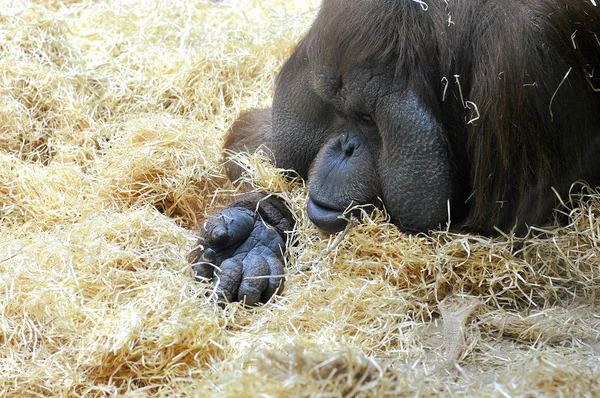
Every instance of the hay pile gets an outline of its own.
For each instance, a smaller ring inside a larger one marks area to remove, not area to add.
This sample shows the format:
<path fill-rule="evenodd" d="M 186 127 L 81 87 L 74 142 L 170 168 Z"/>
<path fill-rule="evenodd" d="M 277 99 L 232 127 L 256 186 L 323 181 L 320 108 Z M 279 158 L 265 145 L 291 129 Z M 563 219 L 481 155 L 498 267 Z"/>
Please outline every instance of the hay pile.
<path fill-rule="evenodd" d="M 405 396 L 447 394 L 487 396 L 591 396 L 600 391 L 599 315 L 595 306 L 600 280 L 600 195 L 592 191 L 584 204 L 568 206 L 570 226 L 522 240 L 508 236 L 496 239 L 440 233 L 429 236 L 407 236 L 386 224 L 382 214 L 335 237 L 322 236 L 307 220 L 303 210 L 306 192 L 302 184 L 283 181 L 278 171 L 256 158 L 249 161 L 256 186 L 280 192 L 298 217 L 297 245 L 291 247 L 286 293 L 261 308 L 246 309 L 235 303 L 223 310 L 205 298 L 207 287 L 194 282 L 185 257 L 205 216 L 231 199 L 236 189 L 224 181 L 219 149 L 224 131 L 242 109 L 269 105 L 274 75 L 314 16 L 318 0 L 144 1 L 11 1 L 0 3 L 0 342 L 0 396 L 151 396 L 181 394 L 200 396 Z"/>

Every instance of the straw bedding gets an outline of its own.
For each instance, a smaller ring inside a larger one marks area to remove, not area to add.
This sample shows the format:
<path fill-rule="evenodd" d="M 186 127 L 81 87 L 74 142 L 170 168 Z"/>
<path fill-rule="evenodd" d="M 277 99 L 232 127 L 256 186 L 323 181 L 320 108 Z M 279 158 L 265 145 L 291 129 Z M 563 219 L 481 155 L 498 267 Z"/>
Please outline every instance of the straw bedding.
<path fill-rule="evenodd" d="M 287 181 L 259 156 L 240 159 L 256 188 L 274 191 L 286 199 L 300 222 L 289 251 L 287 287 L 283 295 L 256 309 L 233 304 L 221 309 L 207 298 L 208 287 L 195 282 L 185 258 L 205 217 L 237 195 L 237 188 L 224 180 L 219 147 L 225 130 L 242 109 L 270 104 L 274 75 L 309 24 L 318 6 L 318 0 L 144 1 L 5 1 L 0 5 L 0 342 L 0 396 L 413 396 L 452 395 L 483 396 L 595 396 L 600 390 L 599 314 L 596 307 L 600 275 L 600 194 L 584 188 L 584 202 L 565 200 L 559 211 L 568 214 L 568 226 L 533 232 L 523 240 L 507 234 L 494 239 L 444 232 L 409 237 L 385 222 L 385 214 L 375 214 L 336 236 L 324 236 L 309 223 L 303 209 L 307 193 L 301 181 Z"/>

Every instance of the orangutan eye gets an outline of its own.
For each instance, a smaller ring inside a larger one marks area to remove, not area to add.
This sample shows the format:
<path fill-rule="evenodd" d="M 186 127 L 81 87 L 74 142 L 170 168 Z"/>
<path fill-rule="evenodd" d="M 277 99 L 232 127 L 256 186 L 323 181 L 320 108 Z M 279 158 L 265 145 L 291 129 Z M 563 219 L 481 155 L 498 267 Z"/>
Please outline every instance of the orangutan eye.
<path fill-rule="evenodd" d="M 357 113 L 357 118 L 362 121 L 365 122 L 371 123 L 373 120 L 371 116 L 367 114 L 365 114 L 359 113 L 358 115 Z"/>

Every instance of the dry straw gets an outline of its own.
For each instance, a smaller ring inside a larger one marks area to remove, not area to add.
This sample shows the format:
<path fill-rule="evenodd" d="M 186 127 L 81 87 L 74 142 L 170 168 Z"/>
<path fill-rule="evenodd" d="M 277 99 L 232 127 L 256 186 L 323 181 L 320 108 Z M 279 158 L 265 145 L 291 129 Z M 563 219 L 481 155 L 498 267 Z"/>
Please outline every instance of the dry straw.
<path fill-rule="evenodd" d="M 493 239 L 443 232 L 408 237 L 386 222 L 384 213 L 369 215 L 337 236 L 323 236 L 305 217 L 306 190 L 301 182 L 289 182 L 260 156 L 239 160 L 253 178 L 248 182 L 285 198 L 298 219 L 296 234 L 290 242 L 286 291 L 263 307 L 249 309 L 233 303 L 223 310 L 207 299 L 207 286 L 194 282 L 185 257 L 205 216 L 224 204 L 239 192 L 223 178 L 220 147 L 224 131 L 242 109 L 270 104 L 274 75 L 314 16 L 318 0 L 142 1 L 23 1 L 3 1 L 0 7 L 0 337 L 0 395 L 5 396 L 389 396 L 594 396 L 599 390 L 599 316 L 595 307 L 599 283 L 600 194 L 587 190 L 583 202 L 565 203 L 567 226 L 533 232 L 524 240 L 508 235 Z"/>

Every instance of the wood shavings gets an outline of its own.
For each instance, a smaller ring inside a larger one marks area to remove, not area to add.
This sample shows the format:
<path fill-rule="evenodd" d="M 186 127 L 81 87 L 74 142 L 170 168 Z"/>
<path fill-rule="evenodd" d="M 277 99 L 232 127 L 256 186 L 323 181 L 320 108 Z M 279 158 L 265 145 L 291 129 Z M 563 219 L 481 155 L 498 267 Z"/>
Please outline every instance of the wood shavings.
<path fill-rule="evenodd" d="M 250 176 L 243 184 L 283 196 L 299 222 L 289 245 L 288 272 L 285 293 L 262 307 L 248 309 L 236 302 L 222 309 L 207 298 L 208 287 L 194 281 L 185 258 L 205 217 L 244 189 L 224 181 L 220 147 L 224 133 L 241 110 L 270 105 L 275 74 L 310 23 L 318 7 L 318 0 L 121 2 L 117 1 L 10 1 L 0 9 L 0 342 L 0 396 L 37 396 L 438 396 L 442 395 L 591 396 L 599 390 L 597 299 L 599 286 L 600 193 L 585 189 L 583 202 L 564 202 L 568 226 L 534 231 L 525 239 L 507 235 L 494 238 L 444 232 L 413 236 L 400 233 L 379 210 L 338 236 L 324 236 L 310 222 L 305 214 L 306 189 L 300 181 L 289 181 L 260 155 L 237 159 Z M 450 379 L 430 372 L 440 359 L 430 360 L 423 330 L 439 321 L 439 303 L 450 295 L 475 297 L 479 305 L 470 313 L 471 341 L 452 355 L 461 372 Z"/>

